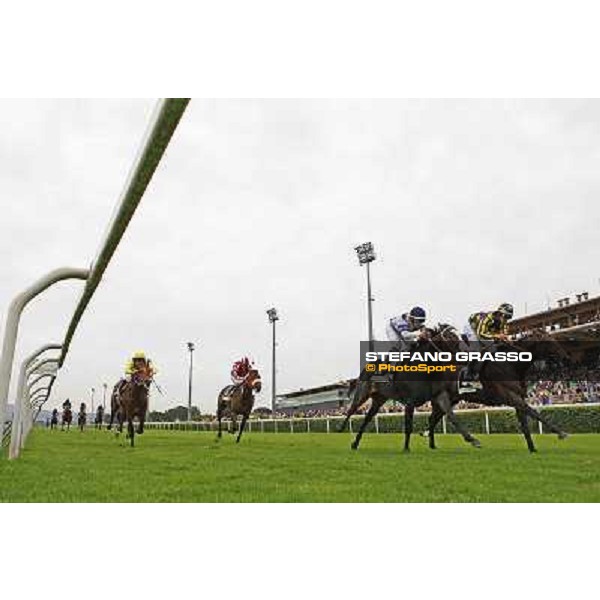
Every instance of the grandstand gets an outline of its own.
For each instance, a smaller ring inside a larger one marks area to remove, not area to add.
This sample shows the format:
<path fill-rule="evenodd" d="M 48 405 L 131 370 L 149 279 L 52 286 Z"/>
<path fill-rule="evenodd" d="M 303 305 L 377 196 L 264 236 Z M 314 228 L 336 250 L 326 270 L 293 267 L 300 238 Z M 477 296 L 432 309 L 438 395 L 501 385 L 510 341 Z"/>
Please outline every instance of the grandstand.
<path fill-rule="evenodd" d="M 600 296 L 589 298 L 587 291 L 576 295 L 573 302 L 569 296 L 558 300 L 558 307 L 535 313 L 513 320 L 509 324 L 509 334 L 518 336 L 536 329 L 543 329 L 560 339 L 595 340 L 600 339 Z"/>
<path fill-rule="evenodd" d="M 275 412 L 285 414 L 292 414 L 297 411 L 307 412 L 308 411 L 330 411 L 343 408 L 347 400 L 348 386 L 348 382 L 343 381 L 337 383 L 324 385 L 317 387 L 307 389 L 303 389 L 285 394 L 277 395 L 275 402 Z"/>

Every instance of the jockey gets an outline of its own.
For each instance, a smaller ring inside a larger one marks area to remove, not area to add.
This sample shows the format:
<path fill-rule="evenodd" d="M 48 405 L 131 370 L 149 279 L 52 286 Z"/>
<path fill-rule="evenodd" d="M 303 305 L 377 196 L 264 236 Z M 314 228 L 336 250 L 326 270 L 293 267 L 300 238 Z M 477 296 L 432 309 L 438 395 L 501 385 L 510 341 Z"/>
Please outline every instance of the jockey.
<path fill-rule="evenodd" d="M 399 342 L 400 350 L 408 348 L 423 337 L 426 318 L 426 313 L 424 309 L 418 306 L 414 306 L 409 312 L 393 318 L 389 319 L 386 325 L 386 334 L 389 341 L 394 342 Z"/>
<path fill-rule="evenodd" d="M 467 349 L 471 342 L 476 342 L 480 344 L 482 350 L 486 349 L 493 350 L 497 342 L 508 341 L 508 321 L 513 318 L 514 308 L 510 303 L 502 303 L 496 310 L 488 312 L 479 312 L 471 314 L 463 330 L 463 348 Z M 482 362 L 472 361 L 461 373 L 461 385 L 473 389 L 482 385 L 477 381 Z"/>
<path fill-rule="evenodd" d="M 506 341 L 508 338 L 508 322 L 513 316 L 514 310 L 512 305 L 508 303 L 503 303 L 494 311 L 473 313 L 469 318 L 463 333 L 463 340 L 465 336 L 468 341 L 478 341 L 482 343 L 500 341 Z"/>
<path fill-rule="evenodd" d="M 136 374 L 145 371 L 152 379 L 158 371 L 157 369 L 143 351 L 136 351 L 127 362 L 125 368 L 125 377 L 121 379 L 118 385 L 118 392 L 121 392 L 125 383 L 130 380 Z"/>
<path fill-rule="evenodd" d="M 70 399 L 67 399 L 63 402 L 62 407 L 64 410 L 69 409 L 71 409 L 71 404 Z"/>
<path fill-rule="evenodd" d="M 150 359 L 146 357 L 146 354 L 142 351 L 136 351 L 126 364 L 125 371 L 125 375 L 129 378 L 139 372 L 146 370 L 153 376 L 157 371 Z"/>
<path fill-rule="evenodd" d="M 245 380 L 251 370 L 252 364 L 248 358 L 249 357 L 244 357 L 241 359 L 236 361 L 233 365 L 231 371 L 231 378 L 234 385 L 241 385 Z"/>

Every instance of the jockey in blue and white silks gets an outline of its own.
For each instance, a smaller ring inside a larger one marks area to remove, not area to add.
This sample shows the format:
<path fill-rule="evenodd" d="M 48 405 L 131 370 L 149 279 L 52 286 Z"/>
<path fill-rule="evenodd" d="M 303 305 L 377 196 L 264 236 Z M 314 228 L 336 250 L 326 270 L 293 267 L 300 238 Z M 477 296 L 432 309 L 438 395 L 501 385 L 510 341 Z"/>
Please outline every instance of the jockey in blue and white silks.
<path fill-rule="evenodd" d="M 389 319 L 386 325 L 386 335 L 388 340 L 392 342 L 398 342 L 398 345 L 401 350 L 410 348 L 416 341 L 422 337 L 426 319 L 426 313 L 424 309 L 418 306 L 414 306 L 409 312 L 396 317 Z"/>

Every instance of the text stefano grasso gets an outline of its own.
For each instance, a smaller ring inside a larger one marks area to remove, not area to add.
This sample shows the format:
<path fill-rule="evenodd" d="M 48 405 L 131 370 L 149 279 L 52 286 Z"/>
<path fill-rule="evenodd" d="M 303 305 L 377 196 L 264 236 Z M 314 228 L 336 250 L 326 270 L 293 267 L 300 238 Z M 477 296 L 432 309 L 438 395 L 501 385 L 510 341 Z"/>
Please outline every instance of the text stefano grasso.
<path fill-rule="evenodd" d="M 368 351 L 363 355 L 366 362 L 386 361 L 393 362 L 468 362 L 472 361 L 483 362 L 487 361 L 494 362 L 531 362 L 533 357 L 531 352 L 501 351 L 473 352 L 461 351 L 453 353 L 449 352 L 417 352 L 395 351 Z"/>

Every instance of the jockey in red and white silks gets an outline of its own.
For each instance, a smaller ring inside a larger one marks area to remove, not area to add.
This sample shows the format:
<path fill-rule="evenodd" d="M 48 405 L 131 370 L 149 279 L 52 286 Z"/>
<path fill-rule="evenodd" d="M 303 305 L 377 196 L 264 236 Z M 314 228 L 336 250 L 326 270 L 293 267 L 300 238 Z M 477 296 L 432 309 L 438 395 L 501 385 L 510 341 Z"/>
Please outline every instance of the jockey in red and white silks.
<path fill-rule="evenodd" d="M 249 357 L 244 357 L 233 364 L 231 371 L 231 378 L 234 385 L 240 385 L 244 382 L 250 371 L 252 367 L 252 364 L 248 358 Z"/>

